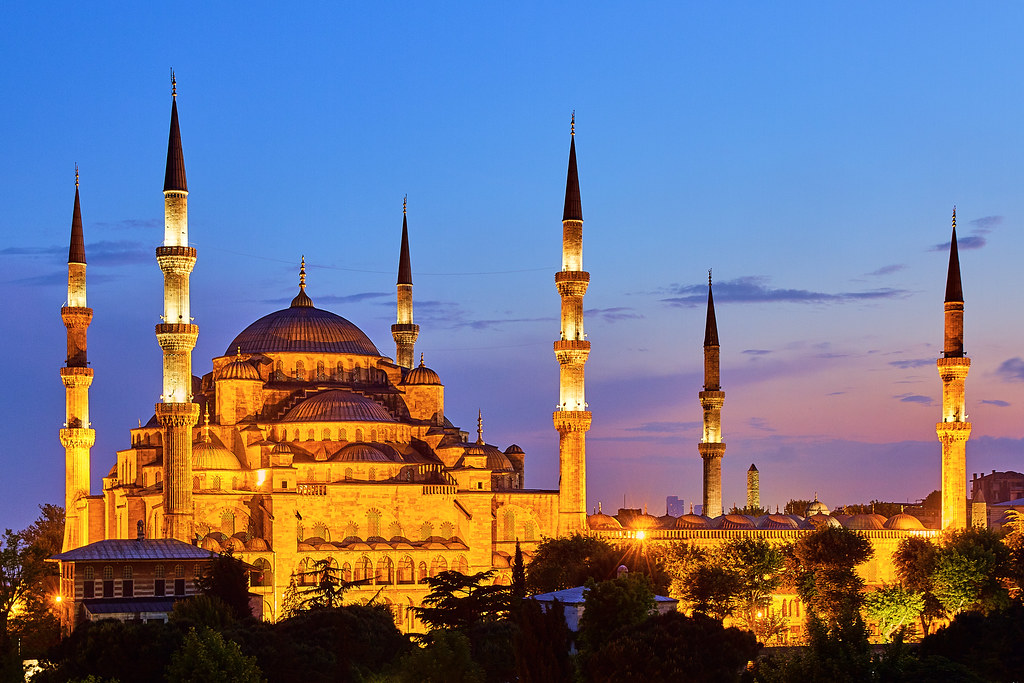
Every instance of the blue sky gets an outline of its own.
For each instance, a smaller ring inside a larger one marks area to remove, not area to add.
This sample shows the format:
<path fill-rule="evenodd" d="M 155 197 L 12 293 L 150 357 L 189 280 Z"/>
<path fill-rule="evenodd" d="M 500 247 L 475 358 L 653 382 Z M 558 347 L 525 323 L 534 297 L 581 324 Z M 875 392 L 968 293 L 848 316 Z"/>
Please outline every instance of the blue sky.
<path fill-rule="evenodd" d="M 169 111 L 169 67 L 175 67 L 190 197 L 190 238 L 200 254 L 191 285 L 200 338 L 193 362 L 198 375 L 248 323 L 291 300 L 300 255 L 306 254 L 313 301 L 354 321 L 390 356 L 402 196 L 408 194 L 417 322 L 423 327 L 417 348 L 445 382 L 449 417 L 470 430 L 482 408 L 488 441 L 526 449 L 529 486 L 555 486 L 557 439 L 549 417 L 556 401 L 558 304 L 552 273 L 558 268 L 569 115 L 575 108 L 585 237 L 587 331 L 594 346 L 586 375 L 594 426 L 588 438 L 589 503 L 643 505 L 662 513 L 666 494 L 700 499 L 699 402 L 705 271 L 714 267 L 722 353 L 725 505 L 742 502 L 746 468 L 757 462 L 766 504 L 817 494 L 828 504 L 922 497 L 938 486 L 937 373 L 950 210 L 958 205 L 970 374 L 968 472 L 1024 468 L 1020 412 L 1024 402 L 1024 355 L 1019 308 L 1023 164 L 1020 6 L 941 3 L 750 3 L 522 3 L 498 8 L 459 3 L 213 7 L 204 4 L 5 7 L 0 42 L 4 163 L 0 164 L 0 311 L 6 332 L 0 458 L 7 494 L 0 499 L 0 524 L 20 528 L 33 519 L 37 502 L 61 502 L 63 455 L 56 435 L 63 418 L 61 307 L 75 163 L 80 165 L 89 272 L 90 358 L 97 375 L 92 392 L 94 493 L 137 420 L 146 421 L 159 394 L 160 352 L 152 333 L 161 308 L 161 276 L 152 252 L 162 238 L 162 179 Z"/>

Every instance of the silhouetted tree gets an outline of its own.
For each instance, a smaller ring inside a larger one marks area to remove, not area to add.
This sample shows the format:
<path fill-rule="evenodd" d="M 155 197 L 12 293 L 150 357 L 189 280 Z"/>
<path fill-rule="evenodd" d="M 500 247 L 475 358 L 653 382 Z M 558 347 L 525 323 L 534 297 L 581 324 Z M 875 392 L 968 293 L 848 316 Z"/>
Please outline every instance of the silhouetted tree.
<path fill-rule="evenodd" d="M 867 539 L 856 532 L 840 527 L 824 526 L 801 538 L 794 546 L 787 569 L 800 597 L 810 611 L 815 612 L 829 630 L 850 621 L 853 615 L 859 616 L 859 609 L 862 603 L 864 582 L 856 573 L 855 568 L 873 555 L 873 551 Z"/>
<path fill-rule="evenodd" d="M 554 681 L 567 681 L 571 679 L 571 667 L 569 652 L 571 635 L 565 620 L 563 605 L 556 599 L 545 612 L 540 602 L 527 598 L 518 612 L 517 619 L 519 629 L 516 640 L 515 654 L 518 679 L 522 683 L 548 683 Z"/>
<path fill-rule="evenodd" d="M 182 681 L 202 681 L 222 683 L 259 683 L 265 680 L 254 658 L 244 656 L 237 644 L 224 638 L 220 633 L 209 628 L 203 628 L 199 630 L 192 629 L 187 633 L 181 646 L 172 657 L 164 678 L 171 683 Z"/>
<path fill-rule="evenodd" d="M 896 573 L 902 584 L 907 590 L 920 593 L 925 603 L 919 617 L 922 629 L 922 635 L 928 635 L 933 620 L 943 616 L 944 610 L 934 594 L 931 575 L 934 570 L 939 547 L 929 540 L 921 537 L 911 537 L 901 540 L 893 557 Z"/>
<path fill-rule="evenodd" d="M 933 592 L 948 614 L 953 616 L 965 610 L 978 610 L 987 612 L 1009 606 L 1009 595 L 1003 581 L 1011 574 L 1009 566 L 1010 551 L 996 533 L 980 527 L 946 532 L 935 561 L 935 567 L 931 575 Z"/>
<path fill-rule="evenodd" d="M 654 595 L 648 578 L 644 575 L 630 573 L 612 580 L 600 582 L 588 581 L 586 587 L 584 610 L 579 623 L 578 643 L 584 658 L 599 650 L 617 629 L 636 626 L 652 615 L 655 609 Z"/>
<path fill-rule="evenodd" d="M 423 606 L 415 609 L 420 620 L 432 628 L 463 628 L 481 621 L 494 620 L 507 616 L 510 605 L 510 588 L 485 584 L 493 576 L 494 570 L 468 575 L 453 571 L 445 571 L 425 580 L 432 591 L 423 599 Z"/>
<path fill-rule="evenodd" d="M 516 544 L 512 567 L 512 579 L 511 583 L 512 589 L 512 598 L 520 600 L 525 597 L 527 588 L 526 583 L 526 576 L 525 563 L 520 543 L 517 539 Z"/>
<path fill-rule="evenodd" d="M 218 598 L 231 609 L 236 619 L 244 619 L 252 616 L 249 600 L 248 572 L 245 564 L 229 552 L 218 556 L 210 561 L 204 568 L 203 572 L 196 582 L 197 587 L 202 594 Z"/>
<path fill-rule="evenodd" d="M 460 632 L 440 629 L 432 632 L 431 643 L 424 648 L 415 650 L 407 655 L 401 663 L 399 680 L 403 683 L 481 683 L 485 680 L 482 668 L 474 662 L 471 655 L 469 639 Z"/>
<path fill-rule="evenodd" d="M 603 539 L 576 534 L 568 537 L 546 539 L 539 544 L 527 569 L 527 587 L 530 594 L 549 592 L 584 585 L 588 579 L 602 581 L 615 578 L 620 565 L 626 566 L 630 573 L 641 573 L 649 576 L 655 591 L 662 592 L 667 591 L 670 579 L 663 566 L 664 562 L 661 548 L 637 541 L 629 541 L 620 546 L 615 546 Z"/>

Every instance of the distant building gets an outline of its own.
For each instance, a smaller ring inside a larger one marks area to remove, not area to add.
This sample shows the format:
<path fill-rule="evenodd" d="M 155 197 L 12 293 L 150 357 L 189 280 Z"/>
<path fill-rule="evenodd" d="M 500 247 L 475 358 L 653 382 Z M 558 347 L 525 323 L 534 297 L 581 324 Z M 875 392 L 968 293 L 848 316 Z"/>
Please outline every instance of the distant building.
<path fill-rule="evenodd" d="M 668 496 L 666 499 L 666 514 L 676 517 L 682 516 L 685 512 L 685 501 L 676 496 Z"/>
<path fill-rule="evenodd" d="M 983 500 L 990 504 L 1003 503 L 1024 497 L 1024 474 L 1014 471 L 998 472 L 993 469 L 990 475 L 973 474 L 971 498 L 977 497 L 981 492 Z"/>

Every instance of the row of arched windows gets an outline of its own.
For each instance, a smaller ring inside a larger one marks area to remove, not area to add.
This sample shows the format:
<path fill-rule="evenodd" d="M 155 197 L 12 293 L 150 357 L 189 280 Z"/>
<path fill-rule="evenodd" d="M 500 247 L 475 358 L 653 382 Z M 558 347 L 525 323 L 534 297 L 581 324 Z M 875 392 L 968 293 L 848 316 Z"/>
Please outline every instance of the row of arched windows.
<path fill-rule="evenodd" d="M 400 558 L 397 563 L 389 556 L 381 557 L 375 565 L 369 557 L 364 555 L 353 563 L 345 562 L 340 565 L 334 557 L 329 560 L 331 570 L 335 571 L 340 579 L 347 582 L 369 581 L 376 585 L 406 584 L 423 583 L 427 578 L 449 570 L 448 562 L 443 556 L 437 555 L 429 564 L 424 560 L 416 564 L 411 556 L 407 555 Z M 306 558 L 300 564 L 299 581 L 301 585 L 315 585 L 319 579 L 315 567 L 316 560 Z M 465 557 L 460 555 L 452 561 L 451 570 L 465 574 L 469 573 L 469 565 Z M 260 567 L 260 560 L 266 565 L 262 570 L 264 577 L 269 571 L 269 563 L 261 559 L 254 565 Z M 261 583 L 252 585 L 272 585 L 272 576 L 269 583 Z"/>
<path fill-rule="evenodd" d="M 366 442 L 397 442 L 408 439 L 407 434 L 400 434 L 397 427 L 365 430 L 361 428 L 356 428 L 353 433 L 353 443 Z M 293 430 L 281 429 L 279 433 L 275 431 L 272 440 L 281 442 L 306 440 L 311 441 L 318 440 L 317 431 L 313 428 L 301 429 L 297 428 Z M 326 441 L 348 441 L 349 431 L 345 428 L 322 428 L 319 436 L 319 440 Z"/>
<path fill-rule="evenodd" d="M 347 369 L 343 361 L 338 361 L 336 365 L 330 368 L 322 361 L 317 361 L 315 367 L 307 376 L 306 365 L 304 361 L 298 360 L 292 368 L 291 376 L 286 372 L 283 361 L 278 360 L 275 364 L 271 379 L 275 381 L 284 381 L 290 378 L 299 381 L 306 381 L 323 382 L 327 381 L 346 382 L 384 382 L 387 374 L 383 371 L 373 368 L 357 366 L 350 360 Z"/>

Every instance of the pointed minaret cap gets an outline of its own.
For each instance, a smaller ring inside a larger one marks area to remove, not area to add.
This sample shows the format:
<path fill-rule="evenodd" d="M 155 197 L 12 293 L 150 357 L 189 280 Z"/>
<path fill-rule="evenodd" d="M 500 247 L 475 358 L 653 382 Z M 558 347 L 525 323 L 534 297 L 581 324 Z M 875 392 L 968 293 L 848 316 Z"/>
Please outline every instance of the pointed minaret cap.
<path fill-rule="evenodd" d="M 753 471 L 753 472 L 757 472 L 758 470 L 753 462 L 748 470 L 748 472 Z"/>
<path fill-rule="evenodd" d="M 483 427 L 482 410 L 478 410 L 478 438 L 476 443 L 482 446 L 485 442 L 483 438 Z"/>
<path fill-rule="evenodd" d="M 164 192 L 173 191 L 187 192 L 187 185 L 176 103 L 176 82 L 173 69 L 171 73 L 172 83 L 172 107 L 165 177 Z"/>
<path fill-rule="evenodd" d="M 571 220 L 582 221 L 583 219 L 578 176 L 574 132 L 574 110 L 571 121 L 571 138 L 566 185 L 563 221 Z"/>
<path fill-rule="evenodd" d="M 403 219 L 402 234 L 397 284 L 400 285 L 412 285 L 411 263 L 408 237 L 407 216 L 407 195 L 403 200 Z"/>
<path fill-rule="evenodd" d="M 86 262 L 79 193 L 79 171 L 76 163 L 75 170 L 75 194 L 71 232 L 68 263 L 76 263 L 85 264 Z"/>
<path fill-rule="evenodd" d="M 306 276 L 304 256 L 302 256 L 300 268 L 300 292 L 291 302 L 290 307 L 313 307 L 314 305 L 312 301 L 305 292 L 306 284 L 305 280 Z"/>
<path fill-rule="evenodd" d="M 952 217 L 952 231 L 947 278 L 945 298 L 944 302 L 963 302 L 963 298 L 956 232 L 956 209 L 954 205 Z"/>
<path fill-rule="evenodd" d="M 709 288 L 708 295 L 706 325 L 704 343 L 704 347 L 715 346 L 719 346 L 719 340 L 712 291 L 712 280 L 711 271 L 709 268 L 708 283 Z"/>

